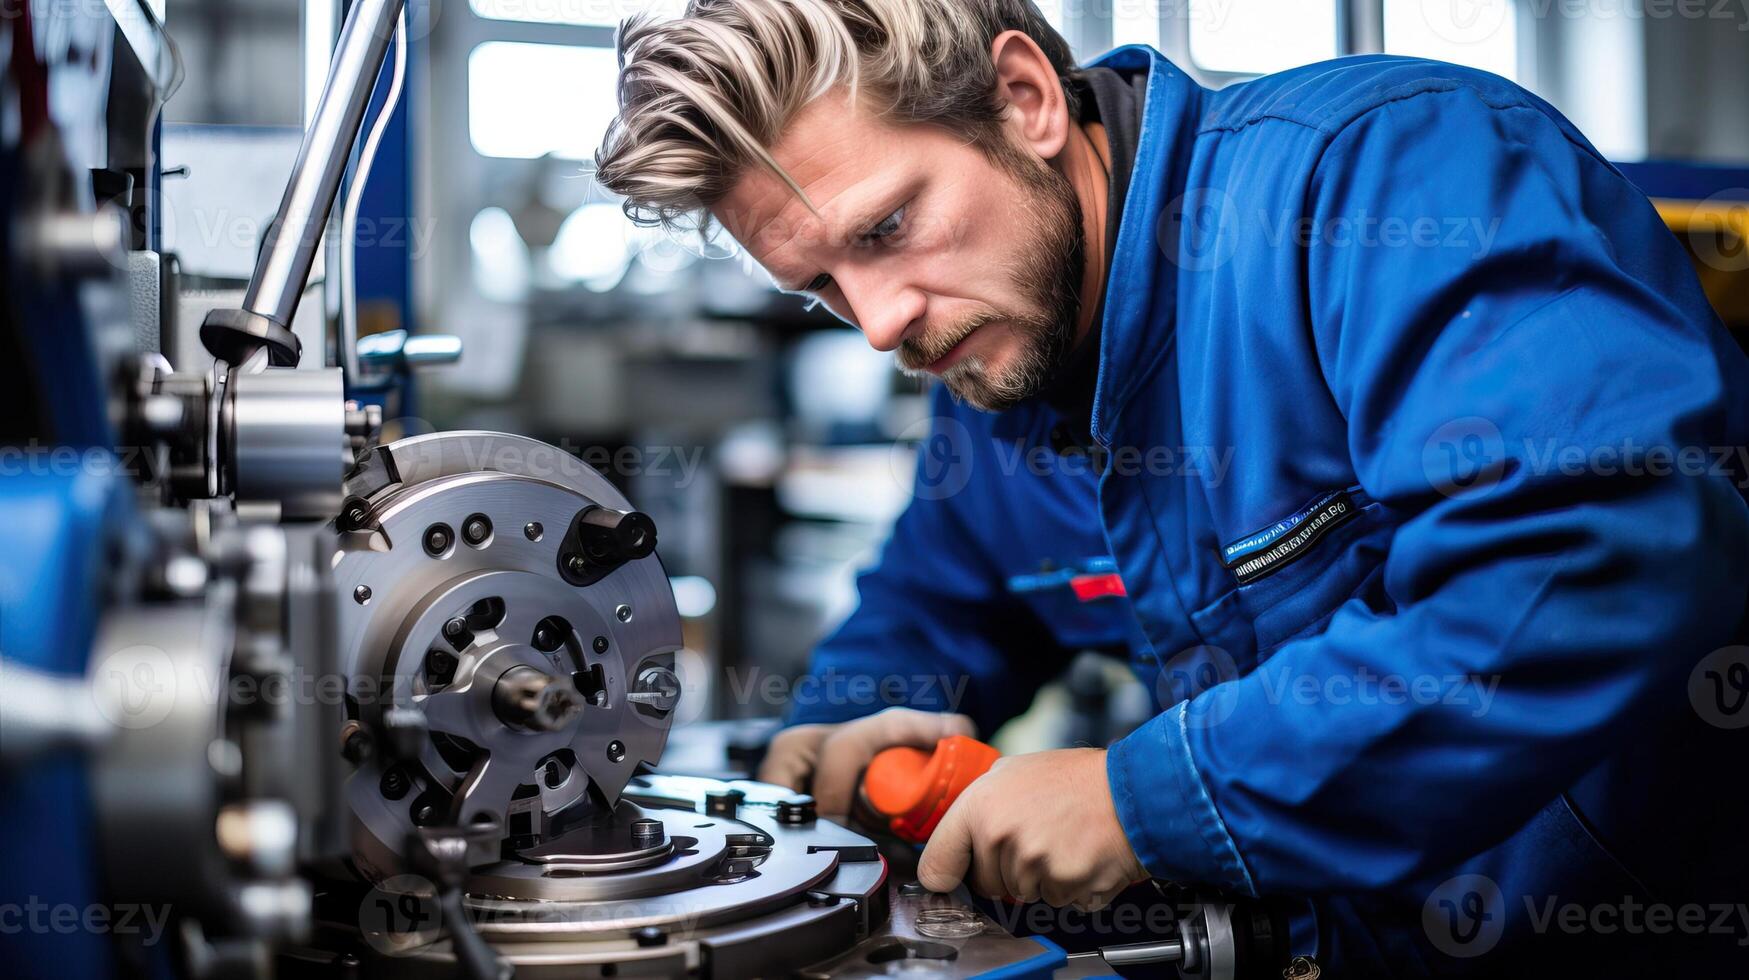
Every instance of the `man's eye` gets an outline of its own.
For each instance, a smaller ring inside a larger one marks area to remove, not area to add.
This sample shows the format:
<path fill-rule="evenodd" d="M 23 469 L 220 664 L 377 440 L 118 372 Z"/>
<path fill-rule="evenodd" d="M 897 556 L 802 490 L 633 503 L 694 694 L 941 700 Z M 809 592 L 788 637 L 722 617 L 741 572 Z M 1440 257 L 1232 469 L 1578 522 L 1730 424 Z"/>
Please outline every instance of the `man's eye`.
<path fill-rule="evenodd" d="M 906 208 L 901 207 L 890 214 L 868 230 L 863 236 L 864 241 L 868 243 L 874 243 L 897 235 L 901 229 Z"/>
<path fill-rule="evenodd" d="M 804 292 L 815 293 L 819 293 L 828 287 L 831 283 L 832 279 L 830 275 L 822 272 L 809 281 L 804 288 Z"/>

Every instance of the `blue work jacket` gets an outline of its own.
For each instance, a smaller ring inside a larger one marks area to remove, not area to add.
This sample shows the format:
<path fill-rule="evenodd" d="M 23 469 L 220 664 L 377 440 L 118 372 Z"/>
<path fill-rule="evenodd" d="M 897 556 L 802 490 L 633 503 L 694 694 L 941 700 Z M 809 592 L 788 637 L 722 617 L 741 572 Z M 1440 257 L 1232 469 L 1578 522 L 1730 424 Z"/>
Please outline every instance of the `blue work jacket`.
<path fill-rule="evenodd" d="M 860 590 L 860 608 L 814 654 L 815 696 L 793 705 L 793 721 L 839 721 L 897 702 L 969 712 L 985 732 L 1022 709 L 1077 649 L 1125 649 L 1159 701 L 1160 714 L 1109 749 L 1109 786 L 1125 833 L 1151 875 L 1286 902 L 1296 948 L 1344 975 L 1492 975 L 1543 962 L 1571 971 L 1594 961 L 1609 975 L 1671 951 L 1709 965 L 1749 962 L 1749 850 L 1745 846 L 1749 648 L 1742 648 L 1749 547 L 1743 459 L 1749 364 L 1706 303 L 1687 256 L 1649 203 L 1551 106 L 1502 78 L 1449 65 L 1380 55 L 1331 61 L 1208 92 L 1152 50 L 1132 46 L 1107 55 L 1106 66 L 1149 72 L 1144 119 L 1105 296 L 1089 453 L 1054 451 L 1058 413 L 1040 401 L 985 415 L 936 395 L 934 430 L 922 444 L 915 496 Z"/>

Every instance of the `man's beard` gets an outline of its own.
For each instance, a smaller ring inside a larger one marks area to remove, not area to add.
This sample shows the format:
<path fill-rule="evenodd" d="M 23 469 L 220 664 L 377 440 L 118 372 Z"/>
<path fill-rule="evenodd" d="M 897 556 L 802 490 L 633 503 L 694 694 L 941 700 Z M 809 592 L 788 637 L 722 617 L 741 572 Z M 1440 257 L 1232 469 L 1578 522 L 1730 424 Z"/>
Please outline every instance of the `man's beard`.
<path fill-rule="evenodd" d="M 1068 179 L 1042 161 L 1006 143 L 992 153 L 999 167 L 1008 173 L 1031 204 L 1032 227 L 1020 230 L 1019 258 L 1009 270 L 1010 279 L 1025 299 L 1025 308 L 1002 310 L 990 307 L 900 343 L 897 361 L 907 374 L 918 375 L 976 329 L 992 323 L 1007 323 L 1020 345 L 1000 368 L 992 368 L 976 355 L 967 355 L 941 373 L 941 380 L 956 397 L 983 411 L 1001 411 L 1037 394 L 1049 382 L 1072 348 L 1080 305 L 1079 288 L 1084 271 L 1085 241 L 1080 204 Z"/>

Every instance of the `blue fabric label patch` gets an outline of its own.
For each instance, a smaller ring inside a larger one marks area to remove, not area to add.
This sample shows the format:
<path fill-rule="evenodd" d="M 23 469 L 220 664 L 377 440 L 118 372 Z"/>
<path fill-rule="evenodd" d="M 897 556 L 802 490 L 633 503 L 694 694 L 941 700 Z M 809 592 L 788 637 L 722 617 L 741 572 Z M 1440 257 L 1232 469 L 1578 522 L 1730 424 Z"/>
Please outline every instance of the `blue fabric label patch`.
<path fill-rule="evenodd" d="M 1007 581 L 1008 590 L 1015 593 L 1039 592 L 1068 587 L 1073 579 L 1080 575 L 1112 573 L 1116 571 L 1116 562 L 1108 556 L 1099 556 L 1072 563 L 1047 571 L 1011 576 Z"/>
<path fill-rule="evenodd" d="M 1339 490 L 1322 495 L 1293 515 L 1224 547 L 1221 552 L 1224 565 L 1233 571 L 1240 584 L 1246 584 L 1285 566 L 1302 555 L 1327 532 L 1351 519 L 1358 512 L 1349 490 Z"/>

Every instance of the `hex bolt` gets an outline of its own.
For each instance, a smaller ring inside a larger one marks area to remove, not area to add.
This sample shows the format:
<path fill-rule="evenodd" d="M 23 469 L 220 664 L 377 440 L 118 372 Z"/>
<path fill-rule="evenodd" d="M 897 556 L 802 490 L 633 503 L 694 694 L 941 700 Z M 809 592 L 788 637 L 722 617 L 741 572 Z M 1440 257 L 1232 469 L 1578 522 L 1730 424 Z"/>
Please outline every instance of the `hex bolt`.
<path fill-rule="evenodd" d="M 626 753 L 624 744 L 618 740 L 609 741 L 606 751 L 607 756 L 610 761 L 618 764 L 624 760 Z"/>
<path fill-rule="evenodd" d="M 469 516 L 464 523 L 462 530 L 463 540 L 472 547 L 480 547 L 484 545 L 492 533 L 492 525 L 490 519 L 482 514 L 474 514 Z"/>
<path fill-rule="evenodd" d="M 453 641 L 463 638 L 467 631 L 467 624 L 465 618 L 457 616 L 447 621 L 443 628 L 444 635 Z"/>
<path fill-rule="evenodd" d="M 381 779 L 380 788 L 382 795 L 391 800 L 399 800 L 405 797 L 411 786 L 410 780 L 404 770 L 399 767 L 394 767 L 385 772 Z"/>
<path fill-rule="evenodd" d="M 632 934 L 637 946 L 645 948 L 655 947 L 667 944 L 667 933 L 659 927 L 651 926 L 645 926 L 634 930 Z"/>
<path fill-rule="evenodd" d="M 423 545 L 427 554 L 432 557 L 441 557 L 447 553 L 453 541 L 453 532 L 448 525 L 440 523 L 429 526 L 424 534 Z"/>
<path fill-rule="evenodd" d="M 609 641 L 607 637 L 603 635 L 598 635 L 593 639 L 592 648 L 595 653 L 599 655 L 607 652 L 609 648 Z"/>
<path fill-rule="evenodd" d="M 348 722 L 349 729 L 342 740 L 341 756 L 354 766 L 359 766 L 374 753 L 374 741 L 370 733 L 356 722 Z"/>
<path fill-rule="evenodd" d="M 673 709 L 681 693 L 679 680 L 673 671 L 661 665 L 651 665 L 640 671 L 635 682 L 633 691 L 627 695 L 627 700 L 643 705 L 659 713 L 667 713 Z"/>
<path fill-rule="evenodd" d="M 530 541 L 538 541 L 542 538 L 544 531 L 543 525 L 539 522 L 530 522 L 524 525 L 523 532 L 526 538 Z"/>
<path fill-rule="evenodd" d="M 572 554 L 567 561 L 567 567 L 574 575 L 583 576 L 589 571 L 589 566 L 587 560 L 580 554 Z"/>
<path fill-rule="evenodd" d="M 633 615 L 632 607 L 628 604 L 621 604 L 615 608 L 615 615 L 618 620 L 623 623 L 631 622 Z"/>
<path fill-rule="evenodd" d="M 665 834 L 663 825 L 659 820 L 645 818 L 633 821 L 631 825 L 631 835 L 634 848 L 646 849 L 658 846 L 665 840 Z"/>
<path fill-rule="evenodd" d="M 745 794 L 736 790 L 708 792 L 705 797 L 705 811 L 708 815 L 729 818 L 735 818 L 740 803 Z"/>
<path fill-rule="evenodd" d="M 810 796 L 802 795 L 778 802 L 776 810 L 776 816 L 779 823 L 787 825 L 800 825 L 814 822 L 817 817 L 816 801 Z"/>
<path fill-rule="evenodd" d="M 370 600 L 372 596 L 372 591 L 369 586 L 361 584 L 354 589 L 353 596 L 356 602 L 361 605 L 367 604 Z"/>
<path fill-rule="evenodd" d="M 428 652 L 425 664 L 428 679 L 447 684 L 453 677 L 457 664 L 457 658 L 448 651 L 441 649 L 433 649 Z"/>

